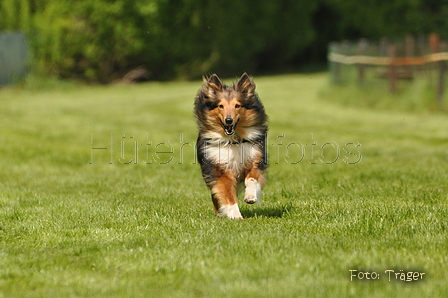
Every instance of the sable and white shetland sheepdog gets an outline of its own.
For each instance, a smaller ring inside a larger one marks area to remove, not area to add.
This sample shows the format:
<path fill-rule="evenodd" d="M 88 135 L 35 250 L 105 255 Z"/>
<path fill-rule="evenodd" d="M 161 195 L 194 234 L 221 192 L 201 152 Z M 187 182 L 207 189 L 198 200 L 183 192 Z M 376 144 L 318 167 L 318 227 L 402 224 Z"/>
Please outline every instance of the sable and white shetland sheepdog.
<path fill-rule="evenodd" d="M 266 146 L 267 118 L 264 108 L 255 91 L 256 86 L 254 82 L 245 72 L 236 83 L 231 86 L 225 86 L 215 73 L 207 79 L 203 78 L 203 84 L 196 97 L 194 110 L 197 121 L 199 132 L 197 143 L 197 156 L 201 166 L 203 179 L 210 190 L 215 211 L 218 216 L 226 217 L 232 219 L 242 219 L 237 202 L 237 187 L 245 185 L 244 202 L 252 204 L 260 200 L 261 191 L 265 183 L 264 172 L 267 166 Z"/>

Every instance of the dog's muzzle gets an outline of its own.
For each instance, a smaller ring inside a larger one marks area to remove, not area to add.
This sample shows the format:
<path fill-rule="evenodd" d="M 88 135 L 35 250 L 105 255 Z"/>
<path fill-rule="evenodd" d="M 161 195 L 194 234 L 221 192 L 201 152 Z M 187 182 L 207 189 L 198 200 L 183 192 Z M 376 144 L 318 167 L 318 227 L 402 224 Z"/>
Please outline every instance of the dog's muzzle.
<path fill-rule="evenodd" d="M 231 118 L 226 118 L 225 121 L 225 123 L 222 123 L 223 125 L 224 130 L 226 135 L 233 135 L 235 131 L 235 129 L 238 123 L 238 121 L 236 121 L 233 125 L 233 119 Z"/>

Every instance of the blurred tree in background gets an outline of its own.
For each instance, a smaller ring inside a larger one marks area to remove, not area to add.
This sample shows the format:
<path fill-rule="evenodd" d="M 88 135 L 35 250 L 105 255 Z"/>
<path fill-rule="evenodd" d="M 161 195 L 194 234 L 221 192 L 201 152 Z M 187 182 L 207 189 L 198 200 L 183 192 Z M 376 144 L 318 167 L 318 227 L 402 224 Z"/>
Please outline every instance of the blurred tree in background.
<path fill-rule="evenodd" d="M 33 68 L 39 74 L 97 82 L 108 82 L 143 64 L 149 71 L 152 79 L 195 78 L 210 72 L 233 76 L 244 71 L 252 72 L 268 72 L 294 69 L 304 64 L 325 61 L 327 43 L 333 40 L 360 38 L 401 37 L 407 34 L 424 34 L 435 32 L 446 38 L 448 33 L 448 2 L 436 0 L 366 0 L 361 2 L 353 0 L 320 0 L 316 1 L 294 0 L 250 0 L 244 1 L 238 0 L 82 0 L 72 1 L 50 0 L 1 0 L 0 5 L 0 30 L 21 30 L 28 34 L 33 52 Z"/>

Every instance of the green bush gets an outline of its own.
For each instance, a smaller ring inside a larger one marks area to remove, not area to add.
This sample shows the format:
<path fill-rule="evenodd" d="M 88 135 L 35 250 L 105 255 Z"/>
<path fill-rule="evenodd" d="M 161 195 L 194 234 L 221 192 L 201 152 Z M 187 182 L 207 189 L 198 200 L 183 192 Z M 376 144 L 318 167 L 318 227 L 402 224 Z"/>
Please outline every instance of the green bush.
<path fill-rule="evenodd" d="M 161 2 L 159 6 L 158 22 L 164 30 L 163 44 L 170 56 L 175 76 L 186 77 L 198 77 L 207 72 L 218 72 L 223 75 L 232 75 L 246 71 L 250 72 L 265 69 L 281 68 L 288 64 L 310 44 L 314 36 L 311 20 L 312 13 L 318 5 L 307 3 L 303 1 L 292 1 L 286 0 L 273 2 L 269 0 L 251 1 L 209 1 L 205 3 L 201 1 L 186 1 L 174 0 Z"/>
<path fill-rule="evenodd" d="M 102 82 L 110 81 L 114 75 L 133 66 L 133 61 L 138 61 L 144 50 L 144 42 L 139 26 L 143 16 L 138 13 L 136 5 L 125 1 L 117 1 L 113 3 L 104 0 L 94 1 L 62 2 L 53 1 L 45 6 L 44 10 L 36 15 L 34 20 L 36 35 L 32 38 L 34 45 L 36 59 L 39 63 L 38 69 L 45 72 L 51 71 L 51 73 L 63 78 L 73 77 Z"/>
<path fill-rule="evenodd" d="M 264 0 L 256 3 L 236 1 L 213 1 L 163 0 L 131 1 L 85 0 L 69 2 L 52 0 L 33 1 L 31 7 L 29 1 L 21 0 L 4 0 L 0 10 L 0 29 L 19 29 L 28 32 L 33 50 L 34 68 L 37 73 L 64 78 L 74 78 L 97 82 L 108 82 L 137 66 L 144 65 L 150 71 L 152 78 L 163 79 L 176 77 L 189 78 L 196 78 L 208 72 L 215 71 L 225 75 L 266 68 L 279 68 L 286 65 L 312 41 L 313 33 L 310 18 L 315 6 L 301 1 L 297 2 L 287 0 L 275 2 Z"/>
<path fill-rule="evenodd" d="M 83 0 L 71 1 L 49 0 L 1 0 L 0 5 L 0 30 L 21 30 L 28 33 L 33 51 L 33 66 L 36 73 L 46 76 L 50 75 L 59 78 L 79 79 L 95 82 L 108 82 L 121 76 L 131 69 L 143 65 L 149 70 L 152 79 L 197 78 L 210 72 L 217 72 L 224 76 L 234 76 L 244 71 L 252 72 L 285 70 L 309 62 L 311 58 L 325 60 L 325 46 L 331 39 L 388 36 L 403 36 L 407 33 L 420 34 L 436 31 L 443 35 L 447 26 L 445 21 L 448 14 L 448 5 L 441 2 L 428 3 L 423 0 L 406 1 L 396 0 L 377 4 L 368 2 L 360 7 L 358 1 L 324 0 L 316 1 L 294 0 L 265 0 L 253 1 L 227 0 L 141 0 L 137 1 L 121 0 Z M 391 17 L 401 22 L 390 22 Z"/>
<path fill-rule="evenodd" d="M 0 3 L 0 30 L 4 29 L 15 30 L 29 30 L 31 26 L 31 12 L 29 2 L 28 0 L 3 0 Z"/>

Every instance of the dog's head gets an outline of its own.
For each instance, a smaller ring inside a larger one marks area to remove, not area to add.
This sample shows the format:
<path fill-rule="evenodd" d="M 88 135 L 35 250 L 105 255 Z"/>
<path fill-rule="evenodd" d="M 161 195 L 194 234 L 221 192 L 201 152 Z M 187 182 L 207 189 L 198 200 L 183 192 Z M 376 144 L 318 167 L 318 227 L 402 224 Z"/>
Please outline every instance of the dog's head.
<path fill-rule="evenodd" d="M 254 111 L 250 112 L 250 110 L 254 110 L 260 104 L 255 91 L 256 84 L 245 72 L 234 85 L 229 87 L 223 84 L 219 77 L 215 73 L 207 79 L 204 78 L 202 88 L 199 90 L 196 104 L 198 110 L 198 100 L 207 111 L 207 116 L 205 120 L 209 122 L 217 122 L 222 128 L 225 135 L 229 136 L 234 134 L 239 125 L 253 125 Z"/>

